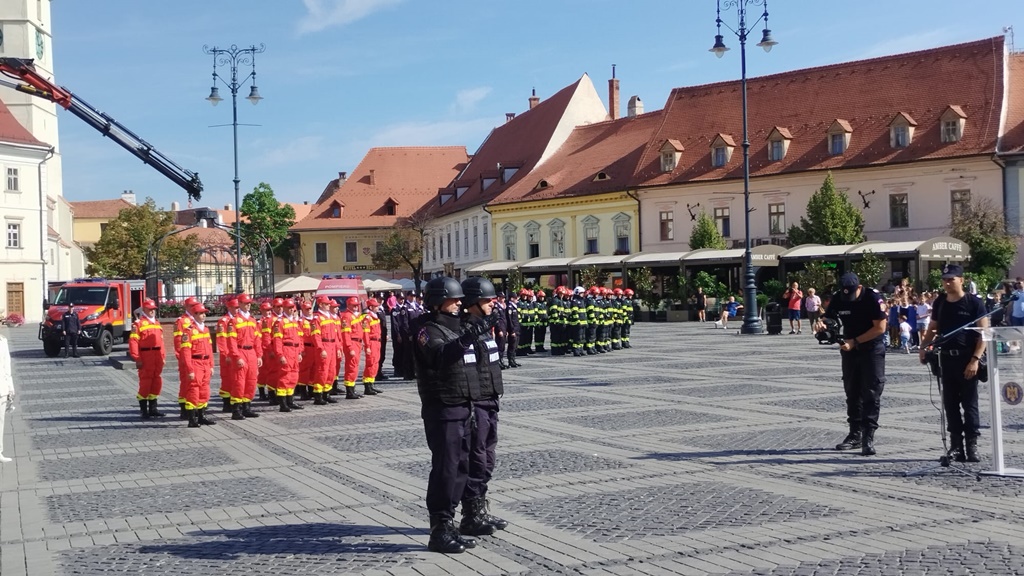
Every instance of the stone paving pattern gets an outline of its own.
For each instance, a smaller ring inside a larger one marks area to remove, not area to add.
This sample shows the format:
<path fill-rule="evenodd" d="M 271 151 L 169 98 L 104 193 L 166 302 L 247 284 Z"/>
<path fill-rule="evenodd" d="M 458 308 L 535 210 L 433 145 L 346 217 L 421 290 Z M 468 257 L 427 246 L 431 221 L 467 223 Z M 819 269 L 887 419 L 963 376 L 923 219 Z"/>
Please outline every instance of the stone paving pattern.
<path fill-rule="evenodd" d="M 413 382 L 384 382 L 385 395 L 282 415 L 257 402 L 262 418 L 234 423 L 217 413 L 218 425 L 189 431 L 178 419 L 141 422 L 136 415 L 134 371 L 115 370 L 108 359 L 87 355 L 79 359 L 46 359 L 31 327 L 10 329 L 19 408 L 9 416 L 5 453 L 16 460 L 0 467 L 0 572 L 3 576 L 131 574 L 351 574 L 405 576 L 484 574 L 563 574 L 608 575 L 696 574 L 797 576 L 817 574 L 1024 574 L 1024 480 L 974 476 L 990 466 L 990 430 L 982 430 L 983 461 L 962 474 L 946 469 L 908 479 L 902 473 L 934 465 L 941 450 L 933 386 L 914 355 L 891 354 L 875 458 L 830 450 L 847 431 L 837 352 L 805 335 L 744 337 L 698 324 L 639 324 L 633 330 L 634 349 L 581 359 L 532 356 L 522 360 L 523 368 L 505 371 L 507 393 L 502 405 L 497 467 L 490 493 L 493 510 L 512 525 L 463 555 L 445 556 L 426 552 L 425 477 L 430 466 Z M 1007 464 L 1024 468 L 1024 406 L 1002 405 Z M 172 412 L 177 385 L 173 366 L 167 367 L 162 404 Z M 983 422 L 988 423 L 988 390 L 981 395 Z"/>

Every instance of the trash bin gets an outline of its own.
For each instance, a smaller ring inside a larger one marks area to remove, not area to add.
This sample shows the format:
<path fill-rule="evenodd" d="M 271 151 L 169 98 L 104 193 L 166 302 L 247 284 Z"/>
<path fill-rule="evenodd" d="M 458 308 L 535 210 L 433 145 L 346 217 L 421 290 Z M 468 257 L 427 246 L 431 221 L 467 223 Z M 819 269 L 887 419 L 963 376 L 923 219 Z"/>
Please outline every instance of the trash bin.
<path fill-rule="evenodd" d="M 782 312 L 780 304 L 776 302 L 770 302 L 765 305 L 766 322 L 768 334 L 772 334 L 774 335 L 781 334 L 783 325 Z"/>

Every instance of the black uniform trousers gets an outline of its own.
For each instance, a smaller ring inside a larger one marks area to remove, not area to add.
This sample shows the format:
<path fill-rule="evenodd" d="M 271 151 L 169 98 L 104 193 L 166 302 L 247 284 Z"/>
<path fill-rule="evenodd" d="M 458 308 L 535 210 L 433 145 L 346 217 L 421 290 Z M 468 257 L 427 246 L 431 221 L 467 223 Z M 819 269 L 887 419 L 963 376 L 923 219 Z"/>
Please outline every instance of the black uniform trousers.
<path fill-rule="evenodd" d="M 861 344 L 854 350 L 847 352 L 841 352 L 841 359 L 844 387 L 847 405 L 848 421 L 852 429 L 858 427 L 863 430 L 877 430 L 880 410 L 880 399 L 885 385 L 885 348 L 882 338 L 877 338 L 874 342 Z"/>
<path fill-rule="evenodd" d="M 73 356 L 78 356 L 77 345 L 79 334 L 78 332 L 69 332 L 71 331 L 65 333 L 64 338 L 64 356 L 66 357 L 70 351 Z"/>
<path fill-rule="evenodd" d="M 398 335 L 397 333 L 392 336 L 393 353 L 392 356 L 392 366 L 395 377 L 401 378 L 402 373 L 401 372 L 402 344 L 398 340 Z"/>
<path fill-rule="evenodd" d="M 499 353 L 506 349 L 507 336 L 501 335 L 498 334 L 498 330 L 495 330 L 495 340 Z M 504 333 L 504 331 L 501 332 Z"/>
<path fill-rule="evenodd" d="M 974 350 L 957 351 L 958 356 L 951 356 L 944 349 L 940 354 L 940 361 L 942 384 L 942 396 L 947 422 L 947 429 L 954 438 L 977 438 L 980 434 L 980 421 L 978 391 L 979 381 L 977 377 L 970 379 L 964 378 L 963 373 L 970 361 Z"/>
<path fill-rule="evenodd" d="M 534 341 L 536 348 L 543 349 L 547 331 L 547 324 L 538 324 L 534 326 Z M 552 346 L 554 345 L 552 342 Z"/>
<path fill-rule="evenodd" d="M 508 336 L 507 338 L 506 353 L 507 360 L 511 363 L 516 357 L 519 338 L 518 331 L 513 328 L 507 332 Z"/>
<path fill-rule="evenodd" d="M 415 378 L 415 368 L 414 351 L 415 347 L 410 335 L 402 334 L 401 356 L 399 359 L 399 370 L 403 379 L 410 380 Z"/>
<path fill-rule="evenodd" d="M 431 466 L 426 495 L 426 506 L 431 519 L 453 519 L 458 505 L 461 501 L 469 479 L 471 442 L 472 438 L 471 405 L 468 401 L 458 405 L 448 405 L 436 400 L 424 401 L 421 413 L 424 423 L 427 443 L 431 453 Z"/>
<path fill-rule="evenodd" d="M 489 481 L 492 476 L 496 459 L 496 447 L 498 440 L 498 422 L 499 402 L 497 398 L 473 402 L 474 417 L 471 427 L 471 436 L 469 462 L 468 481 L 466 485 L 463 500 L 486 496 Z"/>
<path fill-rule="evenodd" d="M 380 327 L 381 325 L 380 356 L 378 366 L 378 375 L 383 374 L 383 368 L 385 360 L 387 346 L 386 345 L 388 338 L 388 331 L 387 326 L 388 320 L 385 318 L 381 318 Z"/>

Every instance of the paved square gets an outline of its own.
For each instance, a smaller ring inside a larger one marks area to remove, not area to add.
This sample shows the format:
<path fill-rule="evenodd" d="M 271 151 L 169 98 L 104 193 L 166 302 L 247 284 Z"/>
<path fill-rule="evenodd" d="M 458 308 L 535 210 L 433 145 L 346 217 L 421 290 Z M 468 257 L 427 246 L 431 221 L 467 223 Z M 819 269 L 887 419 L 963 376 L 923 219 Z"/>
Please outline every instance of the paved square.
<path fill-rule="evenodd" d="M 651 575 L 656 574 L 786 575 L 837 574 L 1022 574 L 1024 563 L 1024 481 L 959 474 L 948 470 L 906 479 L 902 473 L 932 465 L 941 452 L 934 386 L 914 355 L 891 354 L 874 459 L 830 449 L 847 431 L 837 351 L 818 345 L 811 335 L 745 337 L 692 324 L 637 324 L 633 332 L 634 349 L 583 358 L 526 357 L 521 368 L 506 371 L 497 466 L 490 493 L 493 510 L 512 524 L 465 554 L 448 557 L 426 552 L 427 524 L 423 498 L 429 464 L 415 383 L 387 381 L 382 395 L 283 415 L 257 401 L 263 417 L 234 423 L 215 410 L 218 425 L 189 430 L 177 418 L 142 422 L 136 416 L 134 372 L 115 370 L 107 360 L 90 355 L 68 360 L 44 358 L 33 328 L 10 329 L 20 404 L 9 418 L 5 453 L 16 460 L 0 467 L 0 572 L 3 576 L 131 574 L 354 574 L 403 576 L 485 574 Z M 1002 405 L 1008 466 L 1024 466 L 1024 406 Z M 987 388 L 982 394 L 984 460 L 973 471 L 991 467 Z M 177 386 L 174 366 L 167 366 L 162 404 L 172 413 Z"/>

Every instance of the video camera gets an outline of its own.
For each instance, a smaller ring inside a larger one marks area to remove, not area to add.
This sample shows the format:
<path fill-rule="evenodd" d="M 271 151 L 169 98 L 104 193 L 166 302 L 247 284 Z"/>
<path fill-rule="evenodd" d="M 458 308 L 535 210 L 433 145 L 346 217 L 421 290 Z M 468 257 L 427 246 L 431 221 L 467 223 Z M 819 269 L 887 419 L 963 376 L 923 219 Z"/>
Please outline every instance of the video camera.
<path fill-rule="evenodd" d="M 818 341 L 820 345 L 844 344 L 844 340 L 841 335 L 841 324 L 837 319 L 823 317 L 819 320 L 825 325 L 825 329 L 816 333 L 815 337 Z"/>

